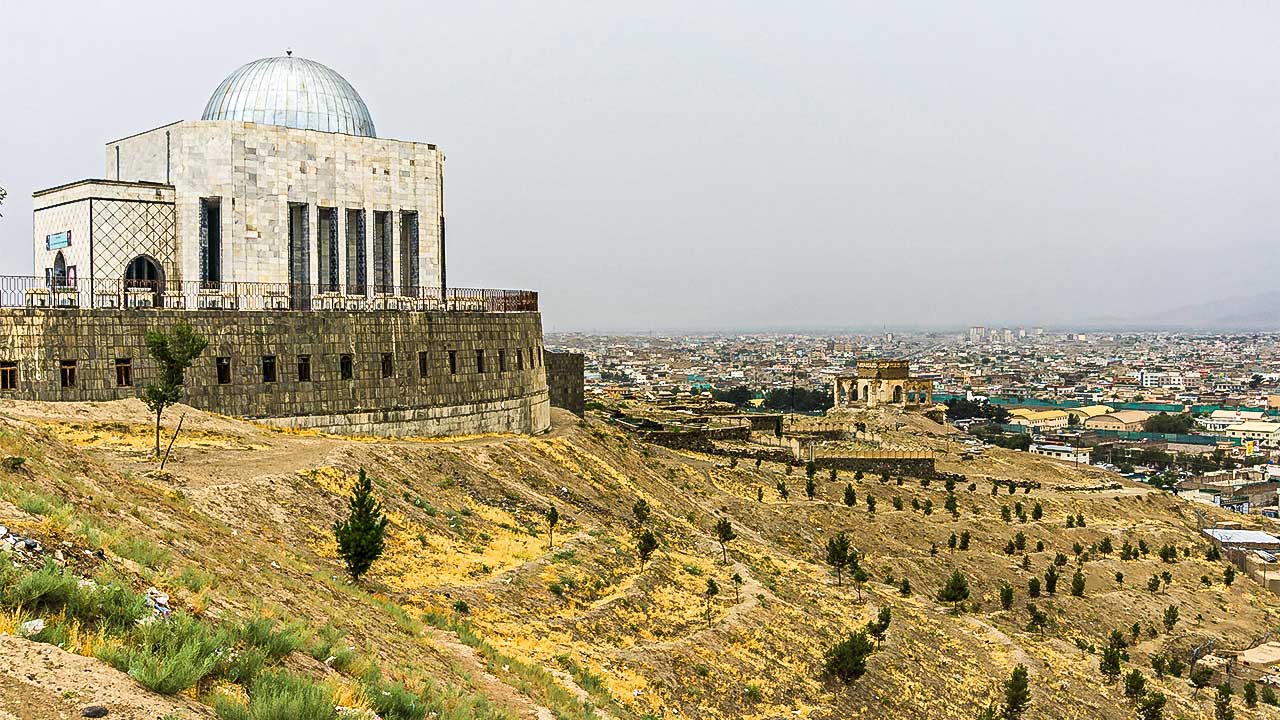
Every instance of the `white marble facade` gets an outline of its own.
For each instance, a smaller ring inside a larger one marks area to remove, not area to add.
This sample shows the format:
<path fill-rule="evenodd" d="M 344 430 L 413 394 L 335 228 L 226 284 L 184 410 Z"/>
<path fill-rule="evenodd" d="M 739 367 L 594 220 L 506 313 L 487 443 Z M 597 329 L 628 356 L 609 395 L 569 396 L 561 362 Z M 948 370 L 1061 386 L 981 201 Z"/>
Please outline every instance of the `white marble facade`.
<path fill-rule="evenodd" d="M 335 208 L 338 224 L 338 277 L 344 291 L 350 277 L 346 240 L 349 209 L 365 212 L 366 284 L 374 284 L 373 212 L 390 212 L 391 276 L 400 286 L 405 257 L 400 246 L 403 211 L 418 213 L 418 287 L 435 288 L 443 286 L 442 205 L 443 155 L 435 145 L 234 121 L 182 121 L 109 143 L 106 148 L 106 173 L 112 181 L 172 183 L 176 208 L 177 274 L 186 281 L 200 279 L 201 199 L 217 198 L 221 208 L 221 281 L 289 283 L 289 216 L 291 203 L 306 205 L 308 234 L 308 283 L 321 284 L 318 208 Z"/>

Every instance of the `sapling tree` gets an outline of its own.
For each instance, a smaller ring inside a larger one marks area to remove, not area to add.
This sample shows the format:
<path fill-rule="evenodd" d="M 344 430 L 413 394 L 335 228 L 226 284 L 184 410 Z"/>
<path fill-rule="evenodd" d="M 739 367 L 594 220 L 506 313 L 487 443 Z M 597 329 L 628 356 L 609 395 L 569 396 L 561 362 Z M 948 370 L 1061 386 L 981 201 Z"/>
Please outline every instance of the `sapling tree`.
<path fill-rule="evenodd" d="M 736 571 L 731 577 L 731 581 L 734 585 L 735 597 L 735 604 L 739 599 L 739 591 L 744 582 L 744 580 L 741 574 Z"/>
<path fill-rule="evenodd" d="M 371 481 L 362 467 L 349 501 L 347 518 L 335 522 L 333 527 L 339 555 L 353 581 L 359 581 L 384 551 L 385 533 L 388 520 L 379 502 L 373 497 Z"/>
<path fill-rule="evenodd" d="M 1179 610 L 1177 606 L 1171 603 L 1165 610 L 1163 618 L 1163 623 L 1166 629 L 1166 631 L 1171 632 L 1179 619 Z"/>
<path fill-rule="evenodd" d="M 1014 589 L 1006 582 L 1001 585 L 1000 590 L 1000 602 L 1003 610 L 1007 610 L 1011 609 L 1014 599 Z"/>
<path fill-rule="evenodd" d="M 1005 695 L 1003 713 L 1004 720 L 1017 720 L 1022 717 L 1030 702 L 1031 696 L 1029 685 L 1028 671 L 1025 665 L 1017 664 L 1014 668 L 1009 679 L 1005 684 Z"/>
<path fill-rule="evenodd" d="M 957 568 L 951 575 L 940 591 L 938 597 L 940 601 L 953 603 L 953 609 L 958 607 L 958 603 L 968 599 L 970 592 L 967 580 Z"/>
<path fill-rule="evenodd" d="M 160 439 L 162 415 L 165 409 L 177 403 L 181 399 L 185 372 L 208 345 L 207 340 L 195 332 L 189 324 L 181 323 L 172 327 L 168 332 L 160 330 L 148 330 L 144 336 L 149 353 L 159 367 L 157 381 L 147 384 L 141 398 L 144 403 L 155 415 L 155 456 L 160 457 Z"/>
<path fill-rule="evenodd" d="M 637 541 L 637 551 L 640 561 L 642 570 L 658 546 L 656 538 L 651 530 L 645 529 Z"/>
<path fill-rule="evenodd" d="M 846 484 L 843 495 L 843 501 L 846 506 L 851 507 L 855 506 L 857 501 L 856 492 L 851 484 Z"/>
<path fill-rule="evenodd" d="M 554 535 L 555 529 L 558 524 L 560 519 L 560 515 L 557 509 L 554 505 L 550 505 L 543 515 L 548 526 L 549 536 L 548 550 L 552 550 L 554 546 Z"/>
<path fill-rule="evenodd" d="M 817 487 L 813 476 L 807 476 L 805 484 L 805 491 L 807 498 L 811 501 L 815 499 Z"/>
<path fill-rule="evenodd" d="M 715 525 L 715 533 L 722 550 L 722 559 L 723 563 L 727 564 L 727 544 L 737 537 L 728 518 L 720 518 Z"/>
<path fill-rule="evenodd" d="M 848 536 L 845 532 L 841 532 L 828 539 L 826 549 L 826 562 L 835 570 L 838 586 L 842 584 L 842 572 L 849 563 L 850 557 L 850 544 Z"/>
<path fill-rule="evenodd" d="M 714 578 L 707 578 L 704 596 L 706 605 L 704 609 L 709 626 L 711 614 L 711 602 L 719 593 L 719 587 Z"/>
<path fill-rule="evenodd" d="M 865 674 L 867 658 L 875 651 L 875 645 L 864 630 L 859 630 L 829 649 L 824 656 L 824 673 L 829 677 L 848 684 L 858 679 Z"/>
<path fill-rule="evenodd" d="M 782 501 L 786 502 L 789 497 L 789 491 L 786 484 L 783 480 L 779 480 L 776 485 L 776 489 Z"/>
<path fill-rule="evenodd" d="M 634 517 L 640 526 L 644 526 L 647 522 L 651 513 L 651 508 L 648 502 L 643 498 L 639 498 L 632 507 Z"/>

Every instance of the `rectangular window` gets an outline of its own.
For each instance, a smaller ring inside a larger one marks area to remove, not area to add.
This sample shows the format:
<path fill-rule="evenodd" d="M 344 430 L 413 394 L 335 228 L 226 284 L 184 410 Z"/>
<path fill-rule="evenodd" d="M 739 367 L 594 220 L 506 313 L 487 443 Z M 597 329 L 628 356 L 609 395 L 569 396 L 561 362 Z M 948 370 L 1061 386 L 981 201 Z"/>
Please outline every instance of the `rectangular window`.
<path fill-rule="evenodd" d="M 217 357 L 215 361 L 217 380 L 218 384 L 231 384 L 231 359 L 228 357 Z"/>
<path fill-rule="evenodd" d="M 374 291 L 378 293 L 392 293 L 394 289 L 393 260 L 393 246 L 391 233 L 392 219 L 391 211 L 373 211 L 373 265 Z"/>
<path fill-rule="evenodd" d="M 516 360 L 517 360 L 517 370 L 524 370 L 524 354 L 522 348 L 518 348 Z"/>
<path fill-rule="evenodd" d="M 394 368 L 393 353 L 381 353 L 381 378 L 389 378 L 394 376 Z"/>
<path fill-rule="evenodd" d="M 449 369 L 451 374 L 457 374 L 457 354 L 455 350 L 449 350 L 448 353 Z"/>
<path fill-rule="evenodd" d="M 498 351 L 498 372 L 502 373 L 506 371 L 506 352 L 503 348 Z"/>
<path fill-rule="evenodd" d="M 402 294 L 416 296 L 419 282 L 419 224 L 417 212 L 405 210 L 400 212 L 400 266 Z"/>
<path fill-rule="evenodd" d="M 76 387 L 76 360 L 60 360 L 60 380 L 62 388 L 72 388 Z"/>
<path fill-rule="evenodd" d="M 118 387 L 129 387 L 133 386 L 131 358 L 115 358 L 116 381 Z"/>
<path fill-rule="evenodd" d="M 311 382 L 311 359 L 309 355 L 299 355 L 297 361 L 297 377 L 299 382 Z"/>
<path fill-rule="evenodd" d="M 309 310 L 311 297 L 310 278 L 310 242 L 308 205 L 302 203 L 289 203 L 288 237 L 289 241 L 288 269 L 290 288 L 290 308 L 296 310 Z"/>
<path fill-rule="evenodd" d="M 420 351 L 418 354 L 418 367 L 420 378 L 426 378 L 429 374 L 429 359 L 427 351 Z"/>
<path fill-rule="evenodd" d="M 17 368 L 17 363 L 13 361 L 0 362 L 0 390 L 16 390 L 18 377 Z"/>
<path fill-rule="evenodd" d="M 340 356 L 340 379 L 345 380 L 351 380 L 353 377 L 353 356 L 350 354 L 344 354 Z"/>
<path fill-rule="evenodd" d="M 485 359 L 485 351 L 479 348 L 476 352 L 476 368 L 478 373 L 482 374 L 486 372 Z"/>
<path fill-rule="evenodd" d="M 338 224 L 337 208 L 319 207 L 317 212 L 318 226 L 317 240 L 318 280 L 321 292 L 337 292 L 339 288 L 339 261 Z"/>
<path fill-rule="evenodd" d="M 262 381 L 265 383 L 273 383 L 277 381 L 277 375 L 276 356 L 270 355 L 264 355 L 262 358 Z"/>
<path fill-rule="evenodd" d="M 347 294 L 364 295 L 366 291 L 367 277 L 367 267 L 365 213 L 363 209 L 347 209 L 346 214 L 346 272 Z"/>
<path fill-rule="evenodd" d="M 217 287 L 221 280 L 221 223 L 220 198 L 200 198 L 200 278 L 204 287 Z"/>

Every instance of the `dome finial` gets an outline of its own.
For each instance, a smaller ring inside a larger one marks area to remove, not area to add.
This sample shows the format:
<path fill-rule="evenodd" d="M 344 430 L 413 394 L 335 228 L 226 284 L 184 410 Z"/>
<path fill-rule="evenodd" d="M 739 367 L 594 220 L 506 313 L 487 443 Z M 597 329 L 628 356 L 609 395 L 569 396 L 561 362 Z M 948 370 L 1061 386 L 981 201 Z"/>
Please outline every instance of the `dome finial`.
<path fill-rule="evenodd" d="M 286 56 L 291 57 L 292 55 L 292 49 L 287 47 L 286 52 Z"/>

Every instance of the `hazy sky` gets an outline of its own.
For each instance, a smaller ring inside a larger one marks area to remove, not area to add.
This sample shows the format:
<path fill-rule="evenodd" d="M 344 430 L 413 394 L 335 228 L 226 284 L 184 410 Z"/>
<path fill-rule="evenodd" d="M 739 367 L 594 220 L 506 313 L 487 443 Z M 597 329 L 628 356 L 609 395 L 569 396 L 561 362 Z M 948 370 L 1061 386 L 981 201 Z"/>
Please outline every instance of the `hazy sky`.
<path fill-rule="evenodd" d="M 1141 1 L 713 2 L 251 2 L 77 3 L 0 0 L 0 184 L 11 192 L 0 213 L 0 273 L 31 274 L 31 191 L 102 173 L 105 141 L 180 119 L 197 119 L 218 81 L 244 62 L 292 49 L 339 71 L 362 93 L 381 136 L 438 143 L 446 152 L 449 281 L 457 285 L 538 289 L 548 329 L 681 329 L 1062 323 L 1147 314 L 1156 308 L 1261 293 L 1280 271 L 1280 42 L 1280 2 Z"/>

